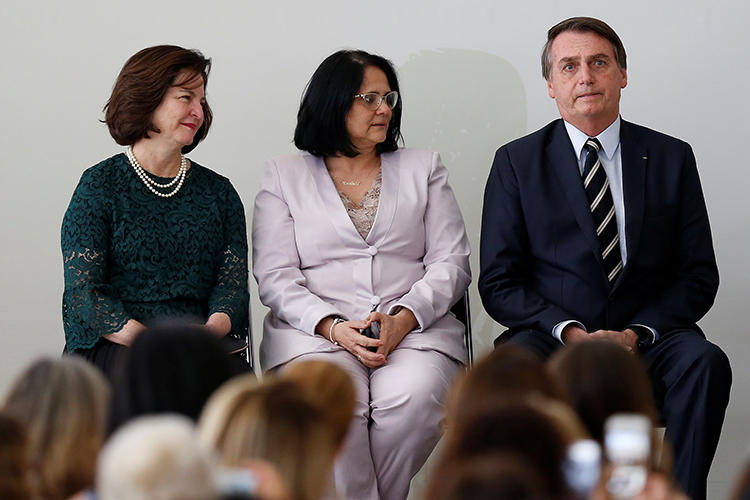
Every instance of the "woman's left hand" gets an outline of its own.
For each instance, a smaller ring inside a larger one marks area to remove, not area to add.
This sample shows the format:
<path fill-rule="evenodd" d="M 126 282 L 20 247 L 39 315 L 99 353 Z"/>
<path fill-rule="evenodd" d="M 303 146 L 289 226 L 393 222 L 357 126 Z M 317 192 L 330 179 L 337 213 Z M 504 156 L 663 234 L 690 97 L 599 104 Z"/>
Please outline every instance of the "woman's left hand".
<path fill-rule="evenodd" d="M 231 319 L 225 312 L 215 312 L 209 316 L 205 324 L 206 327 L 214 334 L 219 337 L 223 337 L 231 331 Z"/>
<path fill-rule="evenodd" d="M 382 354 L 387 357 L 400 343 L 409 332 L 418 326 L 418 322 L 412 311 L 406 308 L 402 308 L 396 315 L 390 315 L 378 312 L 372 312 L 368 315 L 367 319 L 371 321 L 378 321 L 380 324 L 380 331 L 379 338 L 384 342 L 376 351 L 377 354 Z"/>

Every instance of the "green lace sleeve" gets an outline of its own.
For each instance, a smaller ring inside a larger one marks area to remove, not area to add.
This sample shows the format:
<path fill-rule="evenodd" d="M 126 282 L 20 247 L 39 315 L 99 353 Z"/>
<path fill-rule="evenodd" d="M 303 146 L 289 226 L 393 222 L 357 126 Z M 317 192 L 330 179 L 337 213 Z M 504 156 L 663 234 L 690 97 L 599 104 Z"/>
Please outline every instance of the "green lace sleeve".
<path fill-rule="evenodd" d="M 237 193 L 229 181 L 226 179 L 226 188 L 222 193 L 221 205 L 222 209 L 224 246 L 215 285 L 211 292 L 209 300 L 209 314 L 216 312 L 224 312 L 230 316 L 232 325 L 232 334 L 243 338 L 247 331 L 249 319 L 248 264 L 247 256 L 248 250 L 245 215 L 243 205 Z"/>
<path fill-rule="evenodd" d="M 121 329 L 130 318 L 120 301 L 110 296 L 107 280 L 107 254 L 110 243 L 110 227 L 111 219 L 110 194 L 105 176 L 90 168 L 82 176 L 63 219 L 61 235 L 65 287 L 62 304 L 63 325 L 69 350 L 90 347 L 104 334 L 113 333 Z"/>

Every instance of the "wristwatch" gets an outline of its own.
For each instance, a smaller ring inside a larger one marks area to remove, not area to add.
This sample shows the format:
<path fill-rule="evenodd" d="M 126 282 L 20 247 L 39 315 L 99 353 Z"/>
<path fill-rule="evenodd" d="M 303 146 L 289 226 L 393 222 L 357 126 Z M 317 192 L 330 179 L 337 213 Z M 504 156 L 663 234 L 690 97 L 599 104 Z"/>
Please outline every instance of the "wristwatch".
<path fill-rule="evenodd" d="M 655 338 L 654 334 L 650 329 L 640 325 L 629 325 L 628 329 L 629 328 L 633 330 L 636 334 L 638 338 L 637 347 L 640 351 L 654 344 Z"/>

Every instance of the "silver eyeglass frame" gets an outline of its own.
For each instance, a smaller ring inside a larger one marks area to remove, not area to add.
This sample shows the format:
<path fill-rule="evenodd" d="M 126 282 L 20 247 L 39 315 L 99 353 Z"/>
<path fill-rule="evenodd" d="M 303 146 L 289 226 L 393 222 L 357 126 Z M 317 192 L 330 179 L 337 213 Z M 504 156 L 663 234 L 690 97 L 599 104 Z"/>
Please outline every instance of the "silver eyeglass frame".
<path fill-rule="evenodd" d="M 356 99 L 362 99 L 363 103 L 371 110 L 378 110 L 382 104 L 386 100 L 389 95 L 395 95 L 395 101 L 391 107 L 386 101 L 386 104 L 392 111 L 397 105 L 400 97 L 398 91 L 391 91 L 382 96 L 375 92 L 357 94 L 352 97 Z M 378 97 L 377 104 L 375 107 L 370 107 L 366 100 L 369 95 L 374 95 Z"/>

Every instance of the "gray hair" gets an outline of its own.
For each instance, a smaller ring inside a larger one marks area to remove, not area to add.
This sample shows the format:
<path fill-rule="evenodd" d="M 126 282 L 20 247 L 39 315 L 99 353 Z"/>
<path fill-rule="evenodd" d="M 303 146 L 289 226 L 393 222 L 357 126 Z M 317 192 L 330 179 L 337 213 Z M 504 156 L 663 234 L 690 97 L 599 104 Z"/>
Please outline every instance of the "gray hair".
<path fill-rule="evenodd" d="M 98 496 L 103 500 L 127 500 L 137 498 L 143 500 L 211 500 L 219 498 L 216 484 L 214 459 L 209 449 L 200 444 L 193 423 L 183 416 L 164 414 L 133 419 L 116 432 L 102 450 L 99 459 L 96 483 Z"/>

